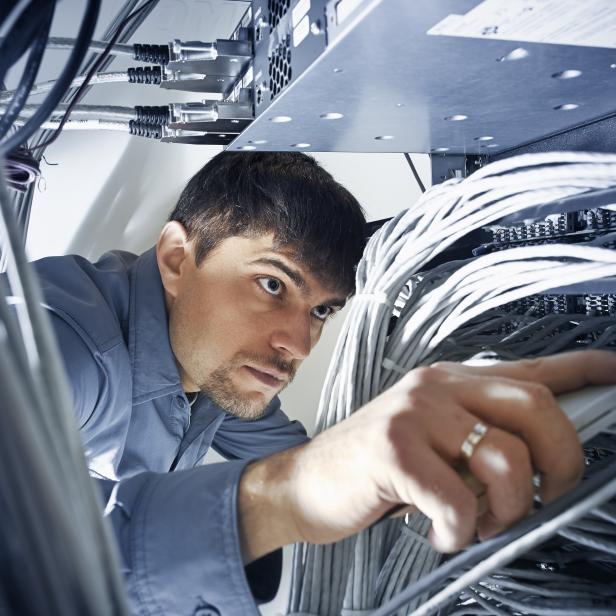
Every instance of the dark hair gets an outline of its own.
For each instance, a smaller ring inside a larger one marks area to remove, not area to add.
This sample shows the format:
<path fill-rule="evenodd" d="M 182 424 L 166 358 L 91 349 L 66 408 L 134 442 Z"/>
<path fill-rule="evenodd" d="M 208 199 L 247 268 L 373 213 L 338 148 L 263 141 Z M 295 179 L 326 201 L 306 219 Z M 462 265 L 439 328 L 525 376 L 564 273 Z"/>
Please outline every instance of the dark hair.
<path fill-rule="evenodd" d="M 356 199 L 312 158 L 302 153 L 253 152 L 249 153 L 222 152 L 209 161 L 188 183 L 168 220 L 180 222 L 186 229 L 190 239 L 197 239 L 196 261 L 198 266 L 208 253 L 223 240 L 232 236 L 252 236 L 273 233 L 276 245 L 290 250 L 293 256 L 321 281 L 341 291 L 351 293 L 354 287 L 355 267 L 362 255 L 366 231 L 363 211 Z"/>

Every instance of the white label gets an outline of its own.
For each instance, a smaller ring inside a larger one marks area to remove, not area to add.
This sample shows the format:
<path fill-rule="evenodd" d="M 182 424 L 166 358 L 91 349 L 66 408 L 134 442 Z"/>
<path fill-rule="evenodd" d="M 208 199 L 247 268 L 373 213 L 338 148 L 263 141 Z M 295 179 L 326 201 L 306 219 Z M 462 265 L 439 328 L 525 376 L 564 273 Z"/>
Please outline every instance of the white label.
<path fill-rule="evenodd" d="M 434 35 L 503 40 L 610 48 L 616 48 L 616 0 L 485 0 L 465 15 L 450 15 L 429 30 L 427 34 Z"/>
<path fill-rule="evenodd" d="M 308 15 L 306 15 L 300 22 L 293 32 L 293 44 L 296 48 L 308 35 L 310 31 L 310 24 Z"/>
<path fill-rule="evenodd" d="M 361 4 L 362 0 L 340 0 L 336 6 L 336 12 L 337 24 L 339 25 Z"/>
<path fill-rule="evenodd" d="M 310 9 L 311 4 L 310 0 L 299 0 L 292 12 L 292 27 L 295 28 L 301 20 L 308 12 Z"/>

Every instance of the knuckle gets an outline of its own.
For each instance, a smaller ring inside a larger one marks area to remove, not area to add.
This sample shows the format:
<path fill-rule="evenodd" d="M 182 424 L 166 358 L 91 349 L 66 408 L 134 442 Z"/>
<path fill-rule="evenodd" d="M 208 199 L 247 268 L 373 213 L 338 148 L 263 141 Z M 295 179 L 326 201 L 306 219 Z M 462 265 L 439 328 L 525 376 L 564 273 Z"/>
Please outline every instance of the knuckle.
<path fill-rule="evenodd" d="M 528 383 L 525 388 L 529 399 L 528 401 L 533 410 L 541 411 L 555 406 L 555 399 L 553 394 L 547 386 L 541 383 Z"/>
<path fill-rule="evenodd" d="M 520 365 L 524 368 L 525 371 L 532 375 L 540 372 L 545 364 L 544 358 L 538 357 L 534 358 L 529 358 L 518 360 Z"/>
<path fill-rule="evenodd" d="M 409 373 L 409 379 L 411 384 L 416 387 L 431 386 L 441 381 L 441 372 L 436 366 L 423 366 L 425 367 L 420 367 L 414 370 Z"/>

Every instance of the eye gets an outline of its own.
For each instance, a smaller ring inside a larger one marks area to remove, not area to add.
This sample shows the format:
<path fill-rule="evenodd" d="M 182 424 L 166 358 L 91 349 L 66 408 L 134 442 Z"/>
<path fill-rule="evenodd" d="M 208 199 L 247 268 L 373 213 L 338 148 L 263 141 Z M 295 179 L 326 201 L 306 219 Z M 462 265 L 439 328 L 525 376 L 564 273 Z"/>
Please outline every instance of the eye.
<path fill-rule="evenodd" d="M 311 312 L 314 317 L 321 321 L 326 321 L 329 317 L 333 315 L 334 311 L 332 307 L 324 305 L 314 307 Z"/>
<path fill-rule="evenodd" d="M 283 289 L 283 283 L 277 279 L 272 277 L 261 277 L 257 279 L 257 281 L 261 288 L 267 293 L 274 296 L 278 296 L 282 293 Z"/>

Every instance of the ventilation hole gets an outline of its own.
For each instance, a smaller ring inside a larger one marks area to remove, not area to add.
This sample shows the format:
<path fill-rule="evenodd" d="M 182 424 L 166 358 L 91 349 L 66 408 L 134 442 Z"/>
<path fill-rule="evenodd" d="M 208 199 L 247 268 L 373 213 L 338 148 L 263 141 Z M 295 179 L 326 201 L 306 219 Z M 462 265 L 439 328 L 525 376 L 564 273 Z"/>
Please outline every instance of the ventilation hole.
<path fill-rule="evenodd" d="M 271 101 L 281 91 L 287 86 L 291 78 L 291 57 L 290 38 L 288 35 L 273 51 L 269 59 L 269 75 L 270 79 Z"/>
<path fill-rule="evenodd" d="M 289 9 L 290 8 L 291 0 L 268 0 L 268 8 L 270 16 L 269 23 L 270 21 L 270 33 L 277 27 L 280 21 Z"/>

